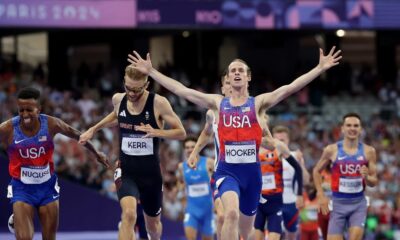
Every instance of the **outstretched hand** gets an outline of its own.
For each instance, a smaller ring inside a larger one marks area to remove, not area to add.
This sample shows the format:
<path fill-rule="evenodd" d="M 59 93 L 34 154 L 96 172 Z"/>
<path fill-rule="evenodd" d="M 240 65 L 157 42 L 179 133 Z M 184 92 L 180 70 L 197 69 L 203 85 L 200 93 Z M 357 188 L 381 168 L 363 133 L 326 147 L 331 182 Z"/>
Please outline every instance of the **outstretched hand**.
<path fill-rule="evenodd" d="M 143 73 L 144 74 L 148 75 L 151 69 L 152 69 L 152 65 L 149 52 L 148 54 L 147 52 L 146 59 L 144 59 L 135 51 L 133 51 L 133 56 L 132 54 L 128 54 L 128 58 L 127 61 L 131 63 L 133 68 Z"/>
<path fill-rule="evenodd" d="M 320 52 L 319 65 L 318 65 L 323 71 L 330 69 L 330 68 L 339 64 L 339 60 L 343 57 L 339 54 L 341 54 L 341 50 L 339 50 L 335 52 L 336 46 L 332 47 L 328 55 L 325 56 L 323 51 L 320 47 Z"/>

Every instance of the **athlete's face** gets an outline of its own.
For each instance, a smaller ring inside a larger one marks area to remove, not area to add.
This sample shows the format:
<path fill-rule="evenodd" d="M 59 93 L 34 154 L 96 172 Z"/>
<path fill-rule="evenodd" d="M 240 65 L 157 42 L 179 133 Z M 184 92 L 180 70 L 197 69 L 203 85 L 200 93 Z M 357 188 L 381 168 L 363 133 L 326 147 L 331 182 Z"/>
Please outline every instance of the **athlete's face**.
<path fill-rule="evenodd" d="M 192 141 L 186 141 L 184 144 L 184 152 L 186 160 L 188 157 L 189 159 L 190 154 L 193 152 L 196 142 Z"/>
<path fill-rule="evenodd" d="M 243 63 L 238 61 L 234 61 L 229 65 L 228 70 L 228 80 L 229 80 L 232 87 L 243 87 L 243 86 L 247 87 L 249 81 L 251 80 L 247 73 L 248 67 L 247 65 Z"/>
<path fill-rule="evenodd" d="M 21 121 L 22 126 L 26 128 L 27 129 L 33 128 L 37 122 L 39 117 L 40 112 L 40 108 L 36 99 L 18 99 L 17 102 L 18 110 Z"/>
<path fill-rule="evenodd" d="M 273 134 L 273 137 L 281 141 L 287 145 L 289 145 L 289 135 L 285 132 L 277 132 Z"/>
<path fill-rule="evenodd" d="M 229 97 L 230 97 L 232 89 L 228 78 L 226 74 L 224 77 L 223 87 L 222 85 L 221 90 L 221 91 L 224 96 Z"/>
<path fill-rule="evenodd" d="M 125 76 L 124 79 L 124 87 L 129 101 L 134 103 L 139 101 L 139 100 L 144 93 L 149 83 L 147 80 L 134 80 L 130 78 L 127 76 Z"/>
<path fill-rule="evenodd" d="M 342 131 L 344 138 L 351 139 L 356 139 L 360 136 L 362 131 L 361 122 L 357 117 L 346 117 L 342 126 Z"/>

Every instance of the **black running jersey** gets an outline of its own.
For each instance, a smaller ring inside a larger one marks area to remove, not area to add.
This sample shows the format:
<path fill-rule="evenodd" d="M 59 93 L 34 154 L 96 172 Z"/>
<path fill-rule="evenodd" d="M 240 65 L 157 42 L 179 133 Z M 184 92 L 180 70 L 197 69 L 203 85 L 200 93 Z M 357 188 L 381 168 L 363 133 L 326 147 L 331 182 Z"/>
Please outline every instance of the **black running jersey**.
<path fill-rule="evenodd" d="M 159 129 L 156 120 L 154 112 L 154 103 L 155 93 L 149 93 L 149 94 L 144 107 L 141 113 L 137 115 L 130 114 L 127 108 L 127 95 L 124 96 L 121 102 L 118 113 L 118 122 L 120 134 L 120 158 L 122 166 L 127 160 L 131 161 L 134 158 L 153 160 L 159 161 L 158 155 L 159 143 L 159 138 L 142 138 L 147 133 L 134 130 L 134 125 L 149 124 L 155 129 Z"/>

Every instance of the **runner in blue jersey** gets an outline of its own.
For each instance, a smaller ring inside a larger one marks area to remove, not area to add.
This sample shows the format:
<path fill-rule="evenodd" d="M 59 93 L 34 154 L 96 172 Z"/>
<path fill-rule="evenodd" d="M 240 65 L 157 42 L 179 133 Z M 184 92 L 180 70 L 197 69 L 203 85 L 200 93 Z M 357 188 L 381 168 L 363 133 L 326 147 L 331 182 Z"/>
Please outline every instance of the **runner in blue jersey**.
<path fill-rule="evenodd" d="M 213 160 L 204 156 L 200 156 L 196 170 L 191 168 L 187 164 L 187 160 L 196 145 L 197 138 L 193 137 L 188 137 L 184 142 L 184 149 L 185 161 L 178 166 L 180 182 L 185 186 L 186 198 L 186 203 L 184 219 L 184 225 L 185 235 L 188 240 L 195 240 L 198 232 L 201 234 L 203 240 L 209 240 L 213 239 L 214 230 L 213 217 L 213 212 L 212 193 L 210 185 L 210 176 L 213 171 Z"/>

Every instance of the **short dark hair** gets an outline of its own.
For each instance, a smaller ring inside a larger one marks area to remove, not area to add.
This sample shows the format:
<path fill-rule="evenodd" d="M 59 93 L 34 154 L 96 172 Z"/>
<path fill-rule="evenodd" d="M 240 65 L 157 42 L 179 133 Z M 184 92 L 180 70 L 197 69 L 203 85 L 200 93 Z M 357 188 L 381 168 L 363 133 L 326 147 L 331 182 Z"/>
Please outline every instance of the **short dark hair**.
<path fill-rule="evenodd" d="M 17 96 L 18 99 L 33 99 L 39 101 L 40 99 L 41 94 L 39 90 L 35 88 L 31 87 L 27 87 L 20 90 Z"/>
<path fill-rule="evenodd" d="M 360 115 L 356 113 L 352 112 L 349 113 L 345 114 L 342 119 L 342 125 L 343 125 L 346 119 L 346 118 L 353 117 L 358 118 L 362 126 L 362 120 Z"/>
<path fill-rule="evenodd" d="M 190 141 L 197 142 L 198 138 L 196 136 L 190 135 L 188 136 L 187 136 L 183 142 L 183 145 L 187 144 L 185 143 Z"/>

